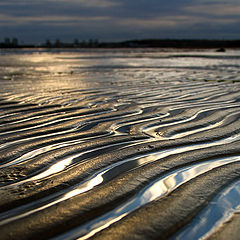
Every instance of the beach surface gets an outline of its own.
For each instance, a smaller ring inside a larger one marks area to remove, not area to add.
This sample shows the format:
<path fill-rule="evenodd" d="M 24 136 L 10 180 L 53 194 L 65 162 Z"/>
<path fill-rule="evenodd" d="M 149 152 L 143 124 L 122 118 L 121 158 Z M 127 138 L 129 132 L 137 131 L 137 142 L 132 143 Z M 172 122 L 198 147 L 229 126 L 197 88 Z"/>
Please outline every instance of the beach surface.
<path fill-rule="evenodd" d="M 24 49 L 20 50 L 0 50 L 0 227 L 1 239 L 156 239 L 239 239 L 240 178 L 240 50 L 232 50 L 217 53 L 213 50 L 135 49 L 63 49 L 39 50 Z"/>

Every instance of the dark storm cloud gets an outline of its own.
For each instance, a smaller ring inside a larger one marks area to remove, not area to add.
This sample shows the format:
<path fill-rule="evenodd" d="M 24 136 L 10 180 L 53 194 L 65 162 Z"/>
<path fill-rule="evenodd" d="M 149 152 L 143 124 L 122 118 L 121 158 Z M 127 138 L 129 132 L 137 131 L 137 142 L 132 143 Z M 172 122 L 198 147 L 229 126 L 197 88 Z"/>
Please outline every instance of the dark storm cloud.
<path fill-rule="evenodd" d="M 236 0 L 178 0 L 130 0 L 37 0 L 33 1 L 27 0 L 8 0 L 6 1 L 0 1 L 0 30 L 3 36 L 16 36 L 28 41 L 42 41 L 46 38 L 60 38 L 64 40 L 71 40 L 74 38 L 86 39 L 91 38 L 98 38 L 101 40 L 122 40 L 132 38 L 240 38 L 240 34 L 238 28 L 240 21 L 240 2 Z"/>

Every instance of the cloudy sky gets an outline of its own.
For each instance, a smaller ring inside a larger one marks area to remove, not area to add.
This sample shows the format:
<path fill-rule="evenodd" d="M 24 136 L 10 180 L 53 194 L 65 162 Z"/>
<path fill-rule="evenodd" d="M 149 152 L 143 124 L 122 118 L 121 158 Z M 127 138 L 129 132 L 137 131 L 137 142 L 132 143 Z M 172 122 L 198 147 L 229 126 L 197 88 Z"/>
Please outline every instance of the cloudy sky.
<path fill-rule="evenodd" d="M 0 42 L 6 37 L 16 37 L 20 40 L 33 43 L 42 42 L 47 39 L 54 40 L 58 38 L 64 41 L 72 41 L 76 38 L 80 40 L 86 40 L 91 38 L 103 41 L 113 41 L 148 38 L 174 38 L 229 39 L 240 39 L 240 0 L 0 0 Z"/>

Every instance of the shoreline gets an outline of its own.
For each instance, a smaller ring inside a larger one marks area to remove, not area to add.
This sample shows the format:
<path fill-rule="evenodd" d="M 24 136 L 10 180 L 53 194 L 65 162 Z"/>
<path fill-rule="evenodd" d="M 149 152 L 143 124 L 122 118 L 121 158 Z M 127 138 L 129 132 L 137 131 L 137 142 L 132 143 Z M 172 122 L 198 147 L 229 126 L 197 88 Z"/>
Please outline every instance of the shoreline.
<path fill-rule="evenodd" d="M 105 49 L 114 49 L 118 48 L 122 49 L 127 48 L 160 48 L 167 49 L 171 48 L 176 49 L 218 49 L 222 48 L 227 49 L 240 49 L 240 40 L 200 40 L 202 39 L 191 40 L 185 39 L 187 40 L 176 39 L 178 40 L 170 39 L 148 39 L 144 40 L 134 40 L 118 42 L 99 42 L 93 43 L 92 41 L 86 42 L 85 41 L 77 43 L 61 42 L 57 42 L 53 43 L 49 42 L 36 44 L 20 44 L 22 45 L 17 44 L 0 42 L 0 49 L 13 49 L 32 48 L 57 49 L 61 48 L 66 49 L 90 49 L 94 48 Z"/>

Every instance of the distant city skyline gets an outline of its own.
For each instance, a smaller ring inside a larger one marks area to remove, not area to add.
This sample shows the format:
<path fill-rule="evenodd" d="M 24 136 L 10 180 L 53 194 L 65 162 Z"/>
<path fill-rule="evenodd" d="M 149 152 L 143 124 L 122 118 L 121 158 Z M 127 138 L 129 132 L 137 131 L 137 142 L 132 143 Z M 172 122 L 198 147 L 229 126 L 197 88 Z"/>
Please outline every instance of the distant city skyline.
<path fill-rule="evenodd" d="M 145 39 L 149 38 L 172 39 L 240 39 L 240 33 L 239 29 L 240 21 L 240 1 L 236 0 L 172 0 L 168 1 L 158 0 L 82 0 L 36 0 L 32 1 L 28 0 L 4 0 L 0 2 L 0 30 L 1 34 L 0 41 L 4 41 L 4 38 L 16 38 L 21 42 L 38 44 L 44 42 L 48 39 L 52 41 L 59 39 L 66 42 L 72 42 L 76 39 L 80 40 L 97 39 L 100 41 L 121 41 L 133 39 Z"/>

